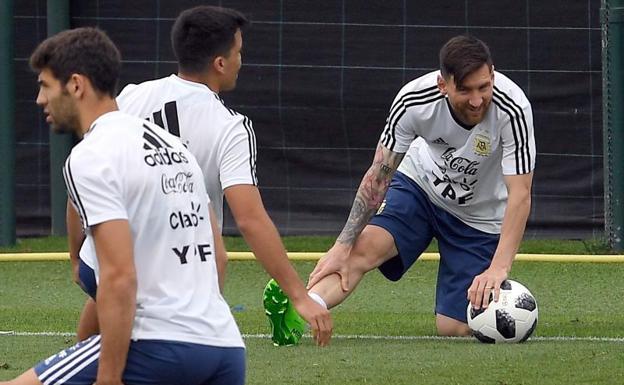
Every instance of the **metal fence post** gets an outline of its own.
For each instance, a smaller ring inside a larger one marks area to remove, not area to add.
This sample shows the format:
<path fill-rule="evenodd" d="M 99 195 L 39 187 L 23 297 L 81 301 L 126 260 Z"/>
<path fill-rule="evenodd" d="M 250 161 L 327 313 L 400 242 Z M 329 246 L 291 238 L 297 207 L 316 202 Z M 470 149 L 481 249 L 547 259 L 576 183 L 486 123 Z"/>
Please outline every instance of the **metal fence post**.
<path fill-rule="evenodd" d="M 13 39 L 14 32 L 13 15 L 14 4 L 13 0 L 1 0 L 0 5 L 0 40 L 0 153 L 2 155 L 2 162 L 0 162 L 0 245 L 14 245 L 16 236 L 15 215 L 15 105 L 15 89 L 13 65 L 14 54 Z"/>
<path fill-rule="evenodd" d="M 608 241 L 613 250 L 618 251 L 624 250 L 624 0 L 603 0 L 601 9 L 603 74 L 603 119 L 605 190 L 605 230 Z"/>

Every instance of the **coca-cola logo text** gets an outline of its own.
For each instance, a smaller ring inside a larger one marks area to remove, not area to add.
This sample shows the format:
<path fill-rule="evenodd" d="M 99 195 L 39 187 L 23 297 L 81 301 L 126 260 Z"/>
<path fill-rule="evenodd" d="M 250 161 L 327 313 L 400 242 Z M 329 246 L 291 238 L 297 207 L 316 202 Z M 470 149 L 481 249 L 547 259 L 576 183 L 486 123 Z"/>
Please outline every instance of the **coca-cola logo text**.
<path fill-rule="evenodd" d="M 161 182 L 161 187 L 164 194 L 174 194 L 178 193 L 182 194 L 187 193 L 194 193 L 194 182 L 192 178 L 193 174 L 189 172 L 179 172 L 174 176 L 170 176 L 162 173 Z"/>

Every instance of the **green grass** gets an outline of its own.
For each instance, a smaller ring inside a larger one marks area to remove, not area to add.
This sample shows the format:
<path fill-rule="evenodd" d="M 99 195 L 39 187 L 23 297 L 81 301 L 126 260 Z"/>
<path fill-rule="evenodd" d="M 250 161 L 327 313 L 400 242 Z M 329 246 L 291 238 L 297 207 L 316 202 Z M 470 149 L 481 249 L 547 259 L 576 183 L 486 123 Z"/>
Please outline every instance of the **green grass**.
<path fill-rule="evenodd" d="M 420 340 L 364 339 L 339 338 L 348 335 L 401 336 L 429 336 L 435 333 L 433 309 L 437 262 L 419 261 L 397 284 L 387 281 L 376 271 L 370 273 L 347 301 L 332 311 L 336 336 L 328 348 L 317 348 L 308 337 L 298 347 L 274 347 L 268 338 L 247 338 L 248 384 L 452 384 L 518 385 L 523 384 L 624 384 L 624 303 L 621 299 L 624 264 L 515 262 L 511 277 L 525 283 L 537 297 L 540 315 L 535 337 L 611 337 L 619 340 L 609 341 L 534 339 L 519 345 L 483 345 L 472 339 Z M 67 262 L 0 262 L 0 330 L 31 332 L 52 331 L 73 332 L 84 295 L 71 283 Z M 225 293 L 242 332 L 251 335 L 268 333 L 268 322 L 262 310 L 261 294 L 268 277 L 257 262 L 235 261 L 230 263 Z M 71 344 L 73 339 L 65 337 L 0 335 L 0 380 L 12 378 L 42 359 Z M 294 262 L 302 278 L 314 267 L 314 262 Z"/>
<path fill-rule="evenodd" d="M 606 242 L 601 239 L 590 239 L 588 240 L 524 240 L 520 248 L 519 253 L 544 254 L 578 254 L 582 255 L 593 254 L 613 254 Z M 40 238 L 30 238 L 18 239 L 15 246 L 7 247 L 0 247 L 0 253 L 43 252 L 58 252 L 67 251 L 67 241 L 65 237 L 44 237 Z M 295 252 L 310 251 L 322 252 L 328 250 L 334 243 L 336 237 L 326 236 L 289 236 L 282 239 L 287 250 Z M 240 237 L 229 236 L 224 238 L 226 247 L 230 251 L 250 251 L 244 240 Z M 435 240 L 426 251 L 432 252 L 437 251 L 437 245 Z"/>
<path fill-rule="evenodd" d="M 550 342 L 538 341 L 514 346 L 492 345 L 481 345 L 469 340 L 445 341 L 387 341 L 335 340 L 329 348 L 321 349 L 306 342 L 297 347 L 279 348 L 272 347 L 267 340 L 247 339 L 247 385 L 274 384 L 388 384 L 397 385 L 406 384 L 500 385 L 621 384 L 624 380 L 621 365 L 624 355 L 621 350 L 614 350 L 613 344 L 596 342 L 570 342 L 554 344 Z M 0 357 L 7 353 L 18 355 L 28 362 L 33 362 L 38 358 L 34 352 L 45 352 L 45 357 L 69 346 L 68 339 L 63 337 L 0 337 Z M 0 379 L 6 379 L 29 368 L 30 363 L 20 364 L 6 363 L 0 358 Z M 10 353 L 4 346 L 2 340 L 11 341 Z"/>

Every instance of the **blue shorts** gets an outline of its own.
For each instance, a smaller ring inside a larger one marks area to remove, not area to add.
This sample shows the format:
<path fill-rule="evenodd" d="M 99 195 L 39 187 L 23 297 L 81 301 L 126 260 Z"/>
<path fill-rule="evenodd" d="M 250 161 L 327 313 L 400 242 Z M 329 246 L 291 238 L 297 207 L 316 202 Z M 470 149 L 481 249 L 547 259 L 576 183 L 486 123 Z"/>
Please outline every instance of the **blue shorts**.
<path fill-rule="evenodd" d="M 216 347 L 196 344 L 156 340 L 131 341 L 126 365 L 123 375 L 124 385 L 148 384 L 171 385 L 243 385 L 245 381 L 245 349 Z M 36 365 L 34 369 L 39 380 L 44 384 L 91 385 L 95 382 L 98 366 L 98 359 L 100 351 L 100 336 L 96 335 L 52 356 Z"/>
<path fill-rule="evenodd" d="M 84 262 L 80 258 L 79 263 L 79 284 L 83 291 L 95 300 L 97 292 L 97 286 L 95 274 L 94 270 L 90 267 Z"/>
<path fill-rule="evenodd" d="M 398 171 L 393 178 L 379 213 L 371 219 L 370 224 L 384 228 L 392 235 L 399 254 L 381 265 L 379 269 L 387 278 L 394 281 L 399 280 L 424 251 L 435 237 L 438 241 L 439 251 L 441 255 L 437 279 L 435 312 L 466 323 L 467 291 L 475 276 L 481 273 L 489 267 L 498 243 L 499 235 L 486 233 L 469 226 L 453 215 L 433 204 L 425 193 L 412 179 Z"/>

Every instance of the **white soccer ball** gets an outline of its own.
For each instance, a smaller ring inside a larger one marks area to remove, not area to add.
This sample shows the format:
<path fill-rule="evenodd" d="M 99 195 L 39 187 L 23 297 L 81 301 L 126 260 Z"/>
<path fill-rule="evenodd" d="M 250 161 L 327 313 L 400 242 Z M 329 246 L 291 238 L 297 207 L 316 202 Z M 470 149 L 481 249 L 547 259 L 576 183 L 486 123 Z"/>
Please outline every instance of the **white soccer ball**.
<path fill-rule="evenodd" d="M 468 325 L 472 330 L 475 337 L 480 341 L 486 343 L 498 343 L 502 342 L 509 343 L 523 342 L 527 340 L 536 328 L 538 317 L 538 309 L 536 299 L 524 285 L 512 280 L 506 280 L 502 283 L 498 302 L 493 302 L 493 292 L 490 296 L 490 302 L 487 309 L 482 308 L 478 310 L 473 309 L 471 304 L 468 305 L 467 312 Z"/>

